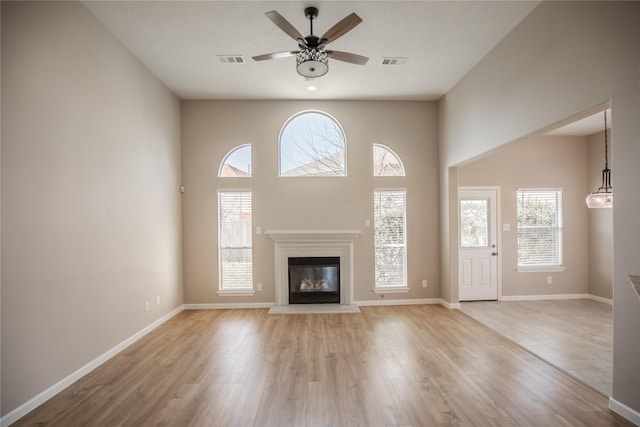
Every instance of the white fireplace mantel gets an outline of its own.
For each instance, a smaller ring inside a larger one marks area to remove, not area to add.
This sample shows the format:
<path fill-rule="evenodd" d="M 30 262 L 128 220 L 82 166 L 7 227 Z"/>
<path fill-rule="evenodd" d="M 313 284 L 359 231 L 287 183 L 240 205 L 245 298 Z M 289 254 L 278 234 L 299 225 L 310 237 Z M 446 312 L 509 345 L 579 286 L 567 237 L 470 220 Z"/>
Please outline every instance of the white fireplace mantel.
<path fill-rule="evenodd" d="M 275 260 L 275 302 L 277 306 L 289 305 L 288 265 L 288 258 L 293 257 L 340 257 L 340 304 L 353 305 L 353 284 L 354 280 L 353 251 L 354 240 L 363 233 L 359 230 L 269 230 L 264 233 L 274 240 L 275 244 L 274 256 Z"/>
<path fill-rule="evenodd" d="M 277 242 L 280 241 L 351 241 L 362 234 L 362 231 L 358 230 L 269 230 L 264 233 Z"/>

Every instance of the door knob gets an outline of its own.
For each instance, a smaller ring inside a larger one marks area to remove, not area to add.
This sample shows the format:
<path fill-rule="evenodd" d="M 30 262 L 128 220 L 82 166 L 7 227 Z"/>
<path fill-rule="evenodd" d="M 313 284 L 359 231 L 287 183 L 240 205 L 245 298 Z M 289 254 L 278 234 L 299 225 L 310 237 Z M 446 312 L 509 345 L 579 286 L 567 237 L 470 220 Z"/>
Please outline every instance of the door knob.
<path fill-rule="evenodd" d="M 493 256 L 497 256 L 498 254 L 498 252 L 492 252 L 491 255 Z"/>

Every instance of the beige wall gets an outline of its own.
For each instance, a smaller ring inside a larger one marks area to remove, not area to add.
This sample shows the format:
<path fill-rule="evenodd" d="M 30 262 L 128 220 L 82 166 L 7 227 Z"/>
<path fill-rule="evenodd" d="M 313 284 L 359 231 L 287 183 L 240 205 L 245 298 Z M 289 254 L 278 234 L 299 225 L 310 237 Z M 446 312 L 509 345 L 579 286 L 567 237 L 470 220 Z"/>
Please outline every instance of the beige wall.
<path fill-rule="evenodd" d="M 613 156 L 616 199 L 614 210 L 614 374 L 612 404 L 619 412 L 626 407 L 640 414 L 640 342 L 637 338 L 640 327 L 640 304 L 626 276 L 640 273 L 640 195 L 638 191 L 640 151 L 638 140 L 640 133 L 640 48 L 640 2 L 542 2 L 461 81 L 440 102 L 440 163 L 442 215 L 446 220 L 441 238 L 443 297 L 452 302 L 457 301 L 457 258 L 451 248 L 455 232 L 456 202 L 451 197 L 450 169 L 481 154 L 533 133 L 540 133 L 583 112 L 594 109 L 601 110 L 603 104 L 612 101 L 612 139 L 616 141 Z"/>
<path fill-rule="evenodd" d="M 107 33 L 79 3 L 43 2 L 2 2 L 2 416 L 8 413 L 182 304 L 180 181 L 180 105 L 178 100 L 126 50 Z M 145 312 L 144 301 L 152 302 L 151 311 Z M 155 306 L 155 296 L 160 295 L 161 306 Z"/>
<path fill-rule="evenodd" d="M 458 167 L 458 185 L 463 186 L 499 186 L 501 190 L 501 224 L 509 224 L 510 231 L 501 231 L 501 242 L 499 248 L 501 255 L 501 296 L 572 294 L 586 294 L 589 290 L 589 260 L 588 209 L 584 201 L 587 191 L 587 145 L 584 137 L 551 137 L 547 136 L 507 145 L 474 162 Z M 517 231 L 516 190 L 520 188 L 561 188 L 563 192 L 563 262 L 566 270 L 562 272 L 517 272 Z M 547 276 L 551 276 L 553 283 L 547 285 Z"/>
<path fill-rule="evenodd" d="M 254 283 L 263 283 L 263 290 L 252 297 L 218 297 L 217 234 L 217 190 L 229 188 L 251 189 L 253 193 L 253 225 L 264 230 L 309 229 L 358 229 L 364 233 L 355 241 L 354 254 L 355 259 L 354 300 L 359 301 L 381 299 L 372 292 L 374 280 L 372 227 L 365 229 L 365 219 L 372 219 L 374 188 L 407 188 L 408 270 L 409 293 L 386 295 L 385 299 L 422 298 L 439 298 L 438 227 L 439 223 L 437 175 L 438 171 L 436 104 L 427 102 L 257 101 L 182 101 L 182 130 L 184 183 L 186 190 L 183 201 L 185 303 L 274 302 L 274 275 L 273 242 L 268 236 L 254 234 Z M 293 114 L 310 109 L 321 110 L 333 116 L 343 127 L 347 140 L 348 176 L 328 178 L 278 178 L 278 136 L 283 125 Z M 218 167 L 224 156 L 235 146 L 251 142 L 253 149 L 253 178 L 217 178 Z M 406 169 L 406 177 L 372 177 L 372 143 L 386 144 L 402 158 Z M 427 279 L 430 286 L 424 289 L 419 286 L 422 279 Z"/>
<path fill-rule="evenodd" d="M 613 299 L 613 209 L 589 209 L 589 294 L 608 299 Z M 604 169 L 604 132 L 587 137 L 588 159 L 588 193 L 596 190 L 601 184 L 602 169 Z M 610 138 L 608 142 L 609 160 L 609 168 L 613 170 L 613 165 L 611 155 L 612 142 Z"/>

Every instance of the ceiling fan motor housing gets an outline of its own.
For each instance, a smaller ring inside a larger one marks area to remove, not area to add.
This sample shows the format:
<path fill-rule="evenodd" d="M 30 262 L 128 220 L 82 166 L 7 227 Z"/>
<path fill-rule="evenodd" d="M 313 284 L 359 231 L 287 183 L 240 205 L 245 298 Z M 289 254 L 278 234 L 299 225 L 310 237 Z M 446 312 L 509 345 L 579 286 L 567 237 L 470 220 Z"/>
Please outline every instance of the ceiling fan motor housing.
<path fill-rule="evenodd" d="M 318 9 L 315 7 L 308 7 L 304 9 L 305 16 L 306 18 L 312 20 L 317 18 L 318 14 Z"/>

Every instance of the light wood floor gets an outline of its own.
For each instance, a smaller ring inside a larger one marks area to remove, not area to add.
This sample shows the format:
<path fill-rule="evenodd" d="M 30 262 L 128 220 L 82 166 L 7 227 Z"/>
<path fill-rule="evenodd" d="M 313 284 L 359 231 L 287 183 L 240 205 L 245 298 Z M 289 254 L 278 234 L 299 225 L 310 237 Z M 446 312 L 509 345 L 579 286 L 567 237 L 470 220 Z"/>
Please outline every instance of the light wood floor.
<path fill-rule="evenodd" d="M 268 315 L 266 309 L 184 311 L 19 421 L 16 425 L 83 426 L 416 426 L 631 426 L 607 409 L 607 399 L 460 312 L 433 305 L 413 306 L 364 307 L 361 314 L 295 315 Z"/>
<path fill-rule="evenodd" d="M 511 302 L 463 302 L 461 310 L 487 326 L 587 384 L 608 397 L 612 391 L 613 365 L 613 331 L 612 306 L 604 303 L 586 299 L 570 300 L 525 301 Z"/>

